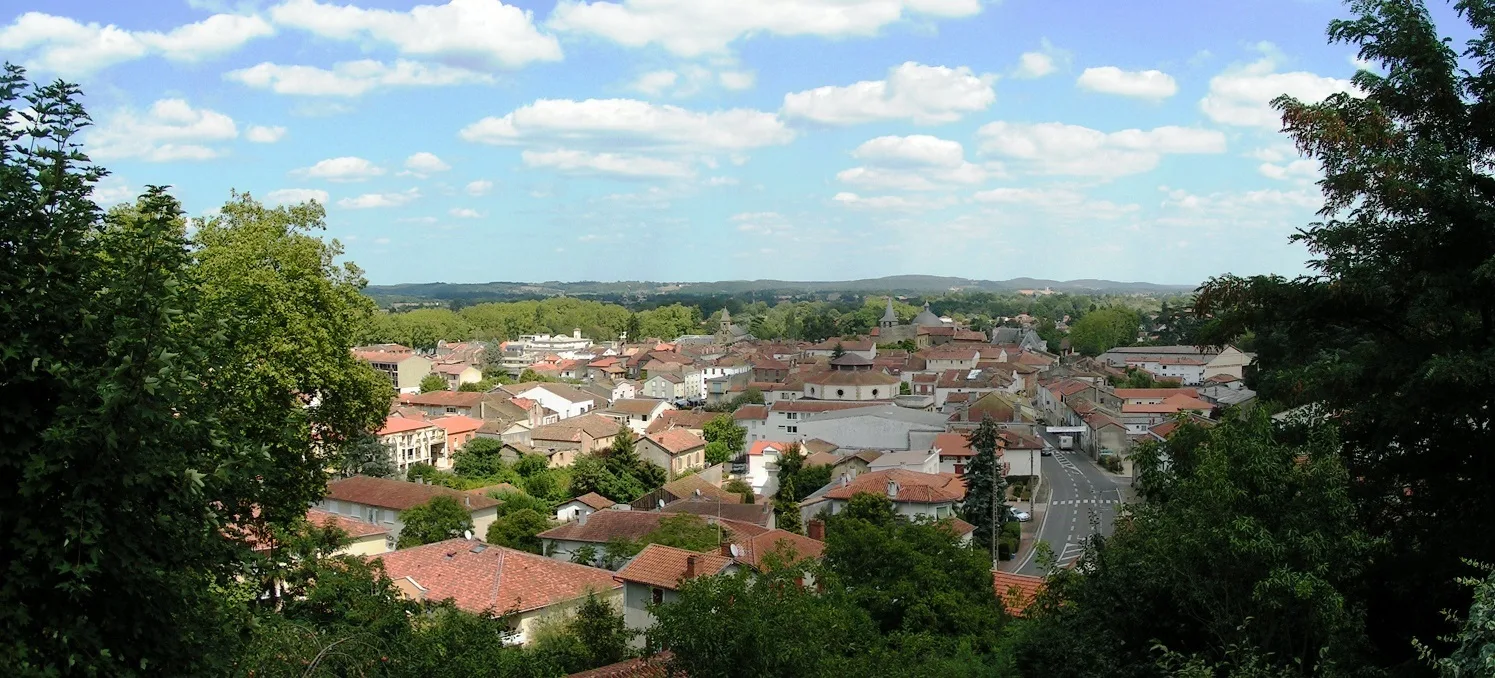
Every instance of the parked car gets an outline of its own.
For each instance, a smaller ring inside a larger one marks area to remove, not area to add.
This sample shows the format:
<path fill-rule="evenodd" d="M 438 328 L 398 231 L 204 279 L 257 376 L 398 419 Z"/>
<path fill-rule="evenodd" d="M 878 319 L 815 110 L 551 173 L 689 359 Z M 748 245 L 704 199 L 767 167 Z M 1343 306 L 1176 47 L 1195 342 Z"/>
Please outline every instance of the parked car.
<path fill-rule="evenodd" d="M 1052 456 L 1054 453 L 1054 449 L 1051 445 L 1045 444 L 1045 445 L 1040 452 L 1041 456 Z"/>
<path fill-rule="evenodd" d="M 1031 515 L 1028 511 L 1023 511 L 1009 507 L 1008 515 L 1009 519 L 1018 521 L 1019 522 L 1026 522 L 1032 519 Z"/>

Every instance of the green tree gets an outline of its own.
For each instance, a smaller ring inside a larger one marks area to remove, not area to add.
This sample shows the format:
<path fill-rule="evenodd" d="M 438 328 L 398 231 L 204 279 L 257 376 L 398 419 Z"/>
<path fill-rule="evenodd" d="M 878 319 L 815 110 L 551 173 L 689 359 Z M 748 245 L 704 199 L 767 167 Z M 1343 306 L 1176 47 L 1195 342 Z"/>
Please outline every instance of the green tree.
<path fill-rule="evenodd" d="M 622 536 L 615 536 L 605 543 L 600 560 L 603 568 L 616 571 L 622 567 L 642 549 L 643 545 Z"/>
<path fill-rule="evenodd" d="M 775 498 L 773 502 L 773 508 L 775 515 L 775 528 L 798 534 L 804 534 L 804 525 L 799 502 L 794 500 L 782 500 Z"/>
<path fill-rule="evenodd" d="M 1264 411 L 1241 420 L 1228 420 L 1207 431 L 1186 423 L 1164 444 L 1143 446 L 1133 457 L 1145 475 L 1144 502 L 1131 507 L 1111 538 L 1090 540 L 1077 565 L 1051 574 L 1047 591 L 1028 612 L 1034 621 L 1014 643 L 1018 664 L 1040 676 L 1154 675 L 1154 645 L 1210 665 L 1231 660 L 1232 649 L 1246 648 L 1262 662 L 1298 675 L 1323 675 L 1365 665 L 1364 607 L 1353 598 L 1368 565 L 1385 552 L 1384 545 L 1366 535 L 1352 509 L 1349 478 L 1336 453 L 1339 443 L 1332 428 L 1277 432 Z"/>
<path fill-rule="evenodd" d="M 652 337 L 667 340 L 673 340 L 682 335 L 694 333 L 700 328 L 701 313 L 698 308 L 685 306 L 678 303 L 650 310 L 642 311 L 636 314 L 638 321 L 637 334 L 630 335 L 631 338 L 640 339 Z"/>
<path fill-rule="evenodd" d="M 1125 308 L 1111 307 L 1089 312 L 1072 324 L 1069 333 L 1072 349 L 1088 356 L 1095 356 L 1105 352 L 1116 346 L 1125 346 L 1131 344 L 1136 338 L 1138 332 L 1139 320 L 1135 312 Z"/>
<path fill-rule="evenodd" d="M 344 477 L 350 477 L 356 475 L 384 478 L 394 477 L 397 471 L 390 450 L 373 435 L 367 432 L 354 435 L 336 446 L 335 455 L 335 463 L 339 474 Z"/>
<path fill-rule="evenodd" d="M 567 673 L 580 672 L 621 661 L 631 655 L 630 644 L 637 633 L 628 628 L 623 613 L 607 601 L 589 593 L 572 615 L 563 618 L 555 629 L 540 634 L 535 643 L 535 653 L 549 658 Z"/>
<path fill-rule="evenodd" d="M 446 379 L 439 375 L 432 373 L 422 378 L 419 384 L 420 392 L 425 393 L 448 390 L 448 385 Z"/>
<path fill-rule="evenodd" d="M 1299 150 L 1323 168 L 1324 210 L 1291 239 L 1311 253 L 1310 274 L 1299 278 L 1222 276 L 1206 282 L 1195 300 L 1195 314 L 1206 320 L 1198 341 L 1218 346 L 1254 332 L 1257 354 L 1255 385 L 1262 397 L 1293 406 L 1314 402 L 1338 421 L 1358 515 L 1370 532 L 1401 546 L 1376 561 L 1366 577 L 1368 628 L 1382 666 L 1410 661 L 1410 638 L 1435 638 L 1445 632 L 1441 610 L 1461 608 L 1468 594 L 1453 582 L 1465 571 L 1460 557 L 1495 563 L 1495 540 L 1467 538 L 1495 523 L 1495 474 L 1484 451 L 1495 445 L 1495 278 L 1491 274 L 1495 245 L 1485 234 L 1492 203 L 1485 164 L 1495 45 L 1491 3 L 1471 0 L 1454 5 L 1464 23 L 1444 32 L 1465 41 L 1460 49 L 1441 33 L 1423 4 L 1382 0 L 1352 3 L 1353 17 L 1329 24 L 1330 42 L 1348 44 L 1377 69 L 1358 71 L 1353 80 L 1358 91 L 1310 103 L 1283 97 L 1274 102 Z"/>
<path fill-rule="evenodd" d="M 597 566 L 600 557 L 596 548 L 589 544 L 585 544 L 576 548 L 570 560 L 572 563 L 590 566 Z"/>
<path fill-rule="evenodd" d="M 725 457 L 708 463 L 720 463 L 741 453 L 745 444 L 747 429 L 737 425 L 731 416 L 726 413 L 715 417 L 705 423 L 702 428 L 703 436 L 709 443 L 722 443 L 725 448 Z"/>
<path fill-rule="evenodd" d="M 891 527 L 898 516 L 891 501 L 887 496 L 866 492 L 857 492 L 848 500 L 847 505 L 836 518 L 847 520 L 857 520 L 881 527 Z"/>
<path fill-rule="evenodd" d="M 1457 582 L 1474 590 L 1473 599 L 1468 609 L 1467 615 L 1462 618 L 1452 614 L 1447 615 L 1449 621 L 1459 626 L 1458 634 L 1444 640 L 1454 645 L 1454 651 L 1447 657 L 1435 658 L 1433 650 L 1418 642 L 1417 647 L 1423 659 L 1430 662 L 1443 678 L 1473 678 L 1477 676 L 1495 675 L 1495 568 L 1467 560 L 1468 564 L 1486 572 L 1484 577 L 1462 577 Z"/>
<path fill-rule="evenodd" d="M 834 346 L 831 355 L 832 360 L 843 357 L 846 352 L 841 342 L 839 340 Z"/>
<path fill-rule="evenodd" d="M 472 530 L 473 526 L 470 514 L 456 499 L 448 496 L 438 496 L 425 503 L 400 512 L 400 519 L 403 524 L 398 541 L 398 548 L 405 548 L 427 544 L 463 536 L 465 532 Z"/>
<path fill-rule="evenodd" d="M 539 554 L 542 553 L 542 542 L 536 535 L 552 527 L 549 517 L 529 508 L 524 508 L 501 516 L 492 523 L 487 530 L 486 539 L 489 543 Z"/>
<path fill-rule="evenodd" d="M 730 535 L 718 525 L 709 524 L 699 516 L 687 513 L 668 514 L 660 520 L 658 527 L 645 535 L 640 541 L 640 545 L 657 544 L 693 551 L 702 552 L 715 551 L 723 541 L 730 540 Z"/>
<path fill-rule="evenodd" d="M 756 500 L 756 496 L 750 484 L 740 478 L 734 478 L 723 485 L 723 489 L 729 492 L 740 495 L 743 504 L 753 504 Z"/>
<path fill-rule="evenodd" d="M 900 395 L 912 395 L 912 390 L 911 385 L 907 382 L 900 382 Z"/>
<path fill-rule="evenodd" d="M 532 510 L 542 515 L 552 515 L 552 506 L 550 502 L 521 492 L 497 492 L 492 494 L 496 500 L 500 500 L 500 504 L 497 508 L 497 515 L 501 516 L 527 509 Z"/>
<path fill-rule="evenodd" d="M 1008 508 L 1005 503 L 1006 481 L 998 454 L 1000 442 L 1000 427 L 991 419 L 985 419 L 968 437 L 969 444 L 975 453 L 961 475 L 967 492 L 961 507 L 961 517 L 975 527 L 973 538 L 977 545 L 987 550 L 996 558 L 996 537 L 1007 517 Z"/>
<path fill-rule="evenodd" d="M 453 456 L 453 471 L 456 475 L 468 478 L 482 478 L 497 477 L 503 474 L 508 468 L 501 456 L 501 451 L 504 445 L 500 440 L 490 438 L 478 437 L 469 441 Z"/>
<path fill-rule="evenodd" d="M 549 376 L 543 375 L 529 368 L 525 368 L 519 376 L 518 383 L 526 383 L 543 382 L 548 383 L 557 381 L 557 379 Z"/>
<path fill-rule="evenodd" d="M 645 494 L 648 490 L 635 478 L 630 474 L 618 475 L 611 470 L 605 460 L 591 453 L 578 456 L 571 468 L 571 492 L 578 496 L 591 492 L 625 503 L 630 502 Z"/>
<path fill-rule="evenodd" d="M 705 460 L 708 465 L 713 465 L 729 462 L 733 457 L 725 443 L 718 442 L 708 442 L 704 449 Z"/>

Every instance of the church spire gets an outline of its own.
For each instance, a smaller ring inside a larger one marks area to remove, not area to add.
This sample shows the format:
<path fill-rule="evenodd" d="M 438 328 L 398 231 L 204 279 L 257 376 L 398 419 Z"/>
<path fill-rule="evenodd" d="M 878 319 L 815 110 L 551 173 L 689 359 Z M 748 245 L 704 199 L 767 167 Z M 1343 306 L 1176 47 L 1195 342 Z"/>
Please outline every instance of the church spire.
<path fill-rule="evenodd" d="M 896 326 L 898 322 L 898 318 L 896 314 L 891 296 L 886 296 L 886 310 L 878 325 L 883 328 L 890 328 Z"/>

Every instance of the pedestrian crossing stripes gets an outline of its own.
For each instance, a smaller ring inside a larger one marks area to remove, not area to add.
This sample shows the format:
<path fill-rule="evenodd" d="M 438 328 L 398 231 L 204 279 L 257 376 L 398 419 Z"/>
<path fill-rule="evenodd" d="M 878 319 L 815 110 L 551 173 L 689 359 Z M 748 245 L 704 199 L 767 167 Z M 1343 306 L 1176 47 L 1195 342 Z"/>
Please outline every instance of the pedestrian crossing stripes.
<path fill-rule="evenodd" d="M 1087 504 L 1113 504 L 1120 503 L 1119 501 L 1110 499 L 1083 499 L 1079 500 L 1056 500 L 1051 502 L 1052 505 L 1064 505 Z"/>

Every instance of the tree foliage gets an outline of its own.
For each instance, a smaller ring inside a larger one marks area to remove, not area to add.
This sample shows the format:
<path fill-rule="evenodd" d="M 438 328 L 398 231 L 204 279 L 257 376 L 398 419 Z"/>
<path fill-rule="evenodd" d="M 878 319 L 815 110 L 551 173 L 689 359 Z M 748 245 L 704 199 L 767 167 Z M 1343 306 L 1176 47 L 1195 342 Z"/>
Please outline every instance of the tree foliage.
<path fill-rule="evenodd" d="M 962 478 L 966 489 L 965 499 L 961 506 L 961 518 L 975 526 L 973 539 L 977 545 L 989 551 L 993 548 L 993 542 L 1007 518 L 1009 507 L 1005 504 L 1007 480 L 1002 472 L 1000 459 L 997 453 L 1000 442 L 1000 427 L 991 419 L 984 419 L 978 427 L 968 435 L 969 444 L 975 453 L 963 470 Z"/>
<path fill-rule="evenodd" d="M 471 517 L 466 508 L 457 500 L 448 496 L 438 496 L 425 503 L 400 512 L 400 519 L 403 524 L 398 541 L 398 548 L 406 548 L 461 537 L 473 528 Z"/>
<path fill-rule="evenodd" d="M 543 553 L 542 542 L 536 535 L 552 527 L 550 518 L 532 508 L 523 508 L 502 514 L 489 526 L 486 535 L 486 541 L 489 543 L 539 554 Z"/>
<path fill-rule="evenodd" d="M 702 428 L 703 436 L 709 443 L 721 443 L 725 448 L 727 459 L 734 457 L 742 452 L 745 444 L 747 429 L 737 425 L 731 415 L 723 414 L 715 417 L 705 423 Z M 709 463 L 720 463 L 724 460 Z"/>
<path fill-rule="evenodd" d="M 446 379 L 439 375 L 432 373 L 423 377 L 419 383 L 419 388 L 421 393 L 428 393 L 438 391 L 444 391 L 448 390 L 448 383 Z"/>
<path fill-rule="evenodd" d="M 1098 310 L 1088 313 L 1074 322 L 1070 327 L 1069 336 L 1072 349 L 1088 356 L 1096 356 L 1118 346 L 1130 345 L 1137 337 L 1139 322 L 1136 312 L 1123 308 L 1113 307 Z"/>
<path fill-rule="evenodd" d="M 336 445 L 334 461 L 339 474 L 343 477 L 358 475 L 383 478 L 390 478 L 395 476 L 397 472 L 391 451 L 371 433 L 361 432 Z"/>

